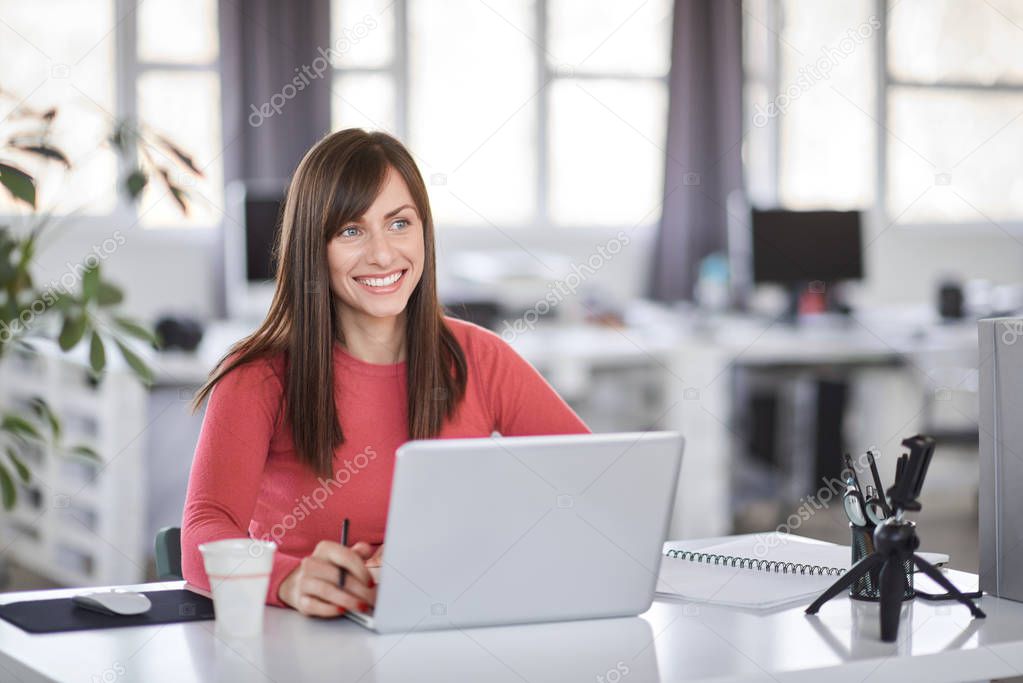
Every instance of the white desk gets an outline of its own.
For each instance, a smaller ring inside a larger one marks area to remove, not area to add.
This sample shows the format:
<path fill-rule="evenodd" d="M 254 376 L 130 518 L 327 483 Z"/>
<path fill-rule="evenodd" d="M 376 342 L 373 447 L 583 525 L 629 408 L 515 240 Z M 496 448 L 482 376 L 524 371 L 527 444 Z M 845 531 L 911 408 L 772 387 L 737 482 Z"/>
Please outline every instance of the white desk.
<path fill-rule="evenodd" d="M 212 621 L 41 635 L 31 635 L 0 620 L 0 678 L 4 681 L 107 681 L 123 683 L 271 681 L 281 683 L 304 681 L 556 681 L 686 681 L 690 680 L 803 682 L 926 681 L 935 683 L 1019 676 L 1023 671 L 1023 604 L 987 597 L 980 601 L 988 619 L 972 621 L 964 606 L 916 600 L 904 607 L 898 643 L 888 645 L 878 640 L 877 606 L 839 597 L 825 606 L 816 618 L 803 615 L 803 605 L 768 614 L 747 613 L 725 608 L 658 601 L 641 617 L 379 636 L 345 619 L 320 620 L 281 608 L 266 607 L 264 634 L 256 639 L 227 641 L 214 637 Z M 0 594 L 0 602 L 71 595 L 75 589 Z M 975 585 L 975 575 L 952 571 L 949 576 L 964 589 Z M 180 588 L 183 581 L 133 586 L 137 590 Z"/>

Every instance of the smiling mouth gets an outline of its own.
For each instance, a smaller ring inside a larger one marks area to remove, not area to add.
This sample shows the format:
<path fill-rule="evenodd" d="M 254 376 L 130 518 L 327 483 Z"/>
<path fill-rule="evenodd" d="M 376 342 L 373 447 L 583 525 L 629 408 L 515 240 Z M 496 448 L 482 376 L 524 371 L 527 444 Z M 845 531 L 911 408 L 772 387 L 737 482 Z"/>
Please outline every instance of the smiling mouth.
<path fill-rule="evenodd" d="M 370 288 L 388 289 L 398 283 L 403 278 L 408 269 L 401 269 L 403 270 L 393 272 L 387 275 L 378 277 L 358 277 L 352 278 L 358 283 Z"/>

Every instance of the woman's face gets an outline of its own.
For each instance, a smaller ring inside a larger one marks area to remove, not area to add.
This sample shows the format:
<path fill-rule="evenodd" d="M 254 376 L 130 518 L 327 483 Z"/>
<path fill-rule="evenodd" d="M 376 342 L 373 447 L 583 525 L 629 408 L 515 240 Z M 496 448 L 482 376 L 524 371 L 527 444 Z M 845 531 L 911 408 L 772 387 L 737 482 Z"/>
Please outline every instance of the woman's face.
<path fill-rule="evenodd" d="M 424 228 L 407 185 L 397 171 L 389 167 L 381 190 L 372 205 L 362 217 L 344 224 L 327 245 L 327 260 L 333 294 L 347 313 L 382 318 L 394 317 L 402 313 L 421 276 L 424 262 Z"/>

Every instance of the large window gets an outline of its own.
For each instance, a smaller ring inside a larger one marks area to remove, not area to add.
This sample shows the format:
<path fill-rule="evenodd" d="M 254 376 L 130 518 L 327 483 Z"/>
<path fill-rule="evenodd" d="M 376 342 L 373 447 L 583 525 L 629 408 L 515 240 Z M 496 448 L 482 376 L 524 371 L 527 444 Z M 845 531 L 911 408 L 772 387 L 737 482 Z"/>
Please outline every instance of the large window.
<path fill-rule="evenodd" d="M 877 207 L 889 222 L 979 224 L 1023 219 L 1023 183 L 1018 172 L 1019 151 L 1023 144 L 1023 0 L 748 0 L 744 1 L 747 139 L 743 153 L 752 197 L 759 203 L 799 207 L 841 206 Z"/>
<path fill-rule="evenodd" d="M 508 0 L 501 2 L 462 0 L 332 0 L 332 44 L 335 49 L 332 117 L 334 129 L 352 126 L 386 130 L 406 140 L 427 179 L 438 225 L 626 227 L 657 222 L 662 189 L 671 21 L 671 0 L 627 1 Z"/>
<path fill-rule="evenodd" d="M 41 165 L 27 157 L 20 161 L 38 177 L 38 207 L 63 215 L 73 214 L 85 220 L 115 215 L 146 227 L 215 226 L 220 220 L 223 205 L 218 62 L 219 57 L 216 0 L 147 0 L 141 4 L 124 0 L 48 0 L 44 2 L 0 0 L 0 63 L 5 65 L 0 78 L 0 131 L 7 135 L 17 132 L 18 120 L 12 113 L 19 106 L 42 112 L 56 106 L 52 140 L 69 157 L 73 168 L 67 172 L 58 164 Z M 188 153 L 205 176 L 201 180 L 176 172 L 174 162 L 158 149 L 150 150 L 154 162 L 170 171 L 170 179 L 190 197 L 190 212 L 183 216 L 165 185 L 153 177 L 137 206 L 129 203 L 117 188 L 130 168 L 120 166 L 108 139 L 117 119 L 137 119 L 146 125 L 140 132 L 149 139 L 164 136 Z M 21 213 L 25 210 L 3 194 L 0 198 L 0 214 Z"/>

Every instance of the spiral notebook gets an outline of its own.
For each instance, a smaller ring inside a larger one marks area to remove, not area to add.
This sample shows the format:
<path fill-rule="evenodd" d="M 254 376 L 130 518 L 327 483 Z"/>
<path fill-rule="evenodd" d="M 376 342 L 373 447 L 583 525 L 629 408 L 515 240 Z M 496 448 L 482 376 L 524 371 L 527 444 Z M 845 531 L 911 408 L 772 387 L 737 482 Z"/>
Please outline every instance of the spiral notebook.
<path fill-rule="evenodd" d="M 666 543 L 656 589 L 658 597 L 710 604 L 755 609 L 770 609 L 812 599 L 825 590 L 851 566 L 851 551 L 849 547 L 787 534 L 765 533 L 739 537 L 710 546 L 697 542 L 674 541 Z M 949 556 L 933 553 L 919 553 L 934 565 L 946 564 Z"/>

